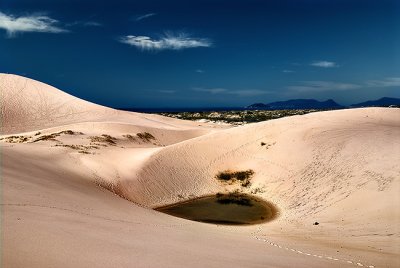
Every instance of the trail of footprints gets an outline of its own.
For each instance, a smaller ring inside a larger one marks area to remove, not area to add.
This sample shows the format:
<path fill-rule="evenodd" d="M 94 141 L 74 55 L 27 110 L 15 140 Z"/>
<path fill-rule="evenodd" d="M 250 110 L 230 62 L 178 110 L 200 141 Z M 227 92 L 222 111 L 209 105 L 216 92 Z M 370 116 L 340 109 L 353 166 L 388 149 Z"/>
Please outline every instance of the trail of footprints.
<path fill-rule="evenodd" d="M 366 265 L 358 261 L 342 259 L 337 258 L 329 256 L 326 256 L 315 254 L 304 252 L 296 249 L 283 246 L 282 246 L 271 241 L 267 239 L 258 237 L 254 232 L 253 236 L 256 240 L 267 243 L 271 246 L 273 246 L 283 250 L 286 250 L 292 252 L 296 254 L 300 254 L 311 257 L 317 258 L 330 260 L 332 261 L 346 263 L 350 265 L 354 265 L 358 267 L 360 267 L 377 268 L 373 265 Z"/>

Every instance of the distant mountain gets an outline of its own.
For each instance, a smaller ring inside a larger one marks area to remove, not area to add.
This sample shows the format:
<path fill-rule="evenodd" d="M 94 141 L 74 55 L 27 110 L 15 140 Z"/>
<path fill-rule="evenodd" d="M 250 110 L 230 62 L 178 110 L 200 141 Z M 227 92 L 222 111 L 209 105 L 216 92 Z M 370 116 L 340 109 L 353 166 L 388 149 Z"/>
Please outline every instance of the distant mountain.
<path fill-rule="evenodd" d="M 245 108 L 252 109 L 269 109 L 273 110 L 294 109 L 340 109 L 345 107 L 340 105 L 331 99 L 321 102 L 314 99 L 292 99 L 292 100 L 273 102 L 265 104 L 261 103 L 256 103 L 251 105 Z"/>
<path fill-rule="evenodd" d="M 248 106 L 245 108 L 252 109 L 266 109 L 270 108 L 267 104 L 259 103 L 255 103 L 253 104 Z"/>
<path fill-rule="evenodd" d="M 398 98 L 394 98 L 384 97 L 377 100 L 371 100 L 364 102 L 356 104 L 350 105 L 350 107 L 355 107 L 353 108 L 362 107 L 379 107 L 400 106 L 400 99 Z"/>

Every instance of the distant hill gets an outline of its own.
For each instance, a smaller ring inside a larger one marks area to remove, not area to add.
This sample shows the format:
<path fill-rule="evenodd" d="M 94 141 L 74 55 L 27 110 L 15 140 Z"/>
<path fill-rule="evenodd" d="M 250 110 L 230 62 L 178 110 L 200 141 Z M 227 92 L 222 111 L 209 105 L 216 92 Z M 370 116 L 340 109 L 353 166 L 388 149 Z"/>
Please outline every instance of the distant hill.
<path fill-rule="evenodd" d="M 355 107 L 353 108 L 362 107 L 383 107 L 396 106 L 400 107 L 400 99 L 398 98 L 394 98 L 384 97 L 377 100 L 371 100 L 364 102 L 363 102 L 356 104 L 350 105 L 350 107 Z"/>
<path fill-rule="evenodd" d="M 252 109 L 266 109 L 270 108 L 267 104 L 259 103 L 255 103 L 253 104 L 248 106 L 245 108 Z"/>
<path fill-rule="evenodd" d="M 265 104 L 261 103 L 256 103 L 246 107 L 246 108 L 251 109 L 269 109 L 273 110 L 290 109 L 338 109 L 345 108 L 344 106 L 340 105 L 331 99 L 324 101 L 318 101 L 314 99 L 292 99 L 292 100 L 273 102 Z"/>

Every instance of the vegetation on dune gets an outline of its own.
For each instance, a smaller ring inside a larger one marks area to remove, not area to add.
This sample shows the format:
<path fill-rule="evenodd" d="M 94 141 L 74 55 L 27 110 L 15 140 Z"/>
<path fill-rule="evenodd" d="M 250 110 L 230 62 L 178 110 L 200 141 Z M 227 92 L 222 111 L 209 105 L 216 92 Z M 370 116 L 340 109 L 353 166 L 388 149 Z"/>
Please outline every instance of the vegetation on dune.
<path fill-rule="evenodd" d="M 238 181 L 244 187 L 249 187 L 251 184 L 250 180 L 253 175 L 254 175 L 254 171 L 250 169 L 243 171 L 232 171 L 228 170 L 221 172 L 219 172 L 216 176 L 217 179 L 221 181 L 233 183 Z"/>
<path fill-rule="evenodd" d="M 152 141 L 150 140 L 155 140 L 155 137 L 151 134 L 147 132 L 141 132 L 143 133 L 138 133 L 136 134 L 138 138 L 139 137 L 142 140 L 148 142 Z"/>
<path fill-rule="evenodd" d="M 35 142 L 42 141 L 46 141 L 50 140 L 53 141 L 57 141 L 56 138 L 64 134 L 65 135 L 82 135 L 85 133 L 79 132 L 75 132 L 71 130 L 65 130 L 60 132 L 44 135 L 39 137 L 32 141 Z M 41 134 L 42 133 L 38 132 L 34 135 L 37 136 Z"/>
<path fill-rule="evenodd" d="M 141 133 L 137 133 L 135 136 L 128 134 L 122 136 L 126 138 L 130 141 L 133 142 L 137 142 L 138 140 L 144 142 L 149 143 L 147 142 L 155 141 L 156 139 L 151 133 L 145 132 L 139 132 Z"/>
<path fill-rule="evenodd" d="M 41 136 L 33 141 L 33 142 L 46 141 L 50 140 L 52 141 L 56 141 L 56 137 L 60 136 L 60 134 L 56 133 L 52 133 L 54 134 L 50 134 Z"/>
<path fill-rule="evenodd" d="M 106 134 L 102 134 L 101 136 L 90 136 L 89 138 L 94 144 L 95 142 L 102 143 L 106 143 L 110 145 L 116 145 L 116 138 Z"/>
<path fill-rule="evenodd" d="M 97 146 L 89 145 L 79 145 L 61 144 L 57 144 L 54 146 L 59 147 L 64 147 L 69 148 L 74 150 L 78 150 L 79 153 L 85 154 L 89 154 L 91 153 L 87 150 L 95 149 L 99 149 L 99 147 Z"/>
<path fill-rule="evenodd" d="M 130 141 L 135 142 L 137 140 L 135 136 L 128 134 L 122 136 L 126 138 Z"/>
<path fill-rule="evenodd" d="M 0 140 L 4 140 L 5 142 L 12 143 L 24 143 L 29 142 L 50 141 L 57 141 L 56 138 L 62 135 L 82 135 L 85 133 L 79 132 L 75 132 L 71 130 L 66 130 L 55 133 L 53 133 L 40 136 L 43 133 L 39 132 L 37 132 L 32 136 L 36 137 L 33 141 L 33 137 L 31 136 L 25 135 L 21 135 L 17 136 L 13 135 L 14 136 L 8 136 L 1 138 L 0 139 Z"/>
<path fill-rule="evenodd" d="M 2 138 L 0 140 L 5 140 L 5 142 L 12 143 L 23 143 L 28 141 L 31 137 L 29 136 L 10 136 Z"/>

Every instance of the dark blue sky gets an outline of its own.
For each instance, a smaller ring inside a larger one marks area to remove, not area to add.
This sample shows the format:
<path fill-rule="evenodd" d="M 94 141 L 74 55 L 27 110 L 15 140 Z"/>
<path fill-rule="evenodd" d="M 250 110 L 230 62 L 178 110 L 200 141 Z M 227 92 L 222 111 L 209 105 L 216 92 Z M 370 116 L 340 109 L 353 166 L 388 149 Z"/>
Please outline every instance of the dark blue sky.
<path fill-rule="evenodd" d="M 292 0 L 258 1 L 254 0 L 232 1 L 213 0 L 193 1 L 147 1 L 21 0 L 0 0 L 0 72 L 19 74 L 42 81 L 83 99 L 114 107 L 189 107 L 242 106 L 257 102 L 267 102 L 297 98 L 315 98 L 321 100 L 332 98 L 343 105 L 383 97 L 400 97 L 400 1 L 379 0 Z"/>

